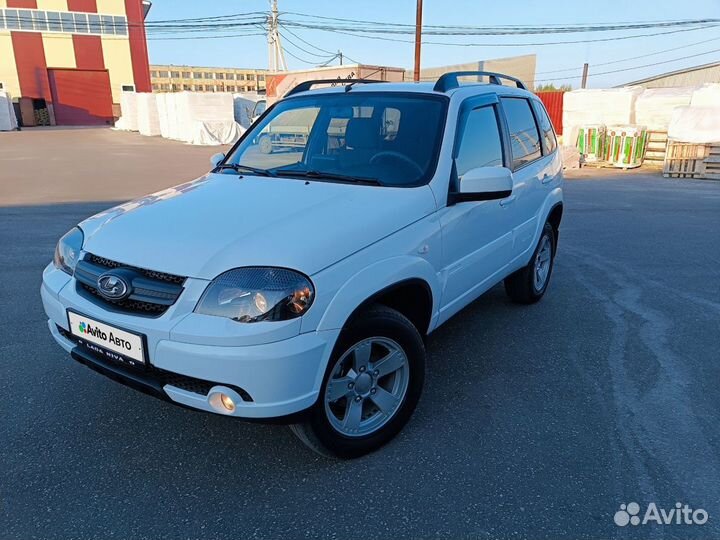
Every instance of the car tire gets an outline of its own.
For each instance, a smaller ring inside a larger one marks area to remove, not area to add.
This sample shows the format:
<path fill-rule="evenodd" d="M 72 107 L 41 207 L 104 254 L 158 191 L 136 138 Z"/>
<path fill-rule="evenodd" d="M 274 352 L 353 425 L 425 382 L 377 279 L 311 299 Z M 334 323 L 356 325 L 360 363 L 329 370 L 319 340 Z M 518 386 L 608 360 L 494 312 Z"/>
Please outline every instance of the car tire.
<path fill-rule="evenodd" d="M 271 154 L 273 149 L 271 137 L 268 135 L 262 135 L 258 141 L 260 152 L 263 154 Z"/>
<path fill-rule="evenodd" d="M 324 456 L 345 459 L 356 458 L 378 449 L 392 439 L 408 421 L 417 404 L 423 388 L 425 365 L 425 349 L 423 339 L 415 326 L 401 313 L 383 305 L 375 305 L 356 316 L 341 333 L 328 365 L 318 399 L 306 422 L 289 426 L 294 434 L 311 449 Z"/>
<path fill-rule="evenodd" d="M 535 250 L 528 264 L 505 279 L 504 284 L 507 295 L 516 303 L 525 304 L 531 304 L 540 300 L 548 287 L 554 263 L 556 245 L 554 229 L 551 224 L 546 222 Z"/>

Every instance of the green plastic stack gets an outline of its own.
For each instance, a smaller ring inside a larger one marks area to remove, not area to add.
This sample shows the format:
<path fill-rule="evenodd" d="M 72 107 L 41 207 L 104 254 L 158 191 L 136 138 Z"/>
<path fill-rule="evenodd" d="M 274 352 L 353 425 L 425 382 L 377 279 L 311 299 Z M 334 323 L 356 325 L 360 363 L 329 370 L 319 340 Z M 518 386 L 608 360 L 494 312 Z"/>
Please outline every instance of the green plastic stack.
<path fill-rule="evenodd" d="M 606 129 L 604 125 L 585 125 L 578 128 L 577 148 L 580 154 L 585 156 L 585 162 L 596 162 L 602 160 L 604 153 L 605 135 Z"/>
<path fill-rule="evenodd" d="M 643 161 L 646 149 L 648 134 L 645 126 L 635 126 L 627 125 L 625 126 L 611 126 L 607 128 L 606 136 L 604 160 L 611 164 L 612 166 L 620 168 L 633 168 L 641 166 Z"/>

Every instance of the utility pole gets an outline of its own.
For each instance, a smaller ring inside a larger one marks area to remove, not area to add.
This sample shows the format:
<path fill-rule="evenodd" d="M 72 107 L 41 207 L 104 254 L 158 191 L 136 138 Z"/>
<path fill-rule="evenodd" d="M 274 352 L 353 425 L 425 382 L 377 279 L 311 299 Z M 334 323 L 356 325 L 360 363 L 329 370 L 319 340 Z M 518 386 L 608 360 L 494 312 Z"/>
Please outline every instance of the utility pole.
<path fill-rule="evenodd" d="M 583 69 L 582 76 L 581 88 L 584 89 L 587 87 L 587 81 L 589 64 L 588 63 L 584 63 Z"/>
<path fill-rule="evenodd" d="M 420 81 L 420 67 L 421 47 L 422 25 L 422 0 L 417 0 L 416 20 L 415 41 L 414 75 L 414 81 Z"/>
<path fill-rule="evenodd" d="M 269 70 L 272 72 L 283 71 L 287 71 L 287 67 L 280 39 L 278 27 L 278 7 L 277 0 L 270 0 L 271 12 L 268 18 L 268 32 L 267 36 L 268 46 Z"/>

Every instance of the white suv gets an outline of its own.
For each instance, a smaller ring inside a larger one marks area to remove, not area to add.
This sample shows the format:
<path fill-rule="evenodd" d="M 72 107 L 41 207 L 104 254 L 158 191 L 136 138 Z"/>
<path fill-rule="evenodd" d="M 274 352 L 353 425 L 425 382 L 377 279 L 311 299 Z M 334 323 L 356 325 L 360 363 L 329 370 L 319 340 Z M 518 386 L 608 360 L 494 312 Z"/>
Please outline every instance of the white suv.
<path fill-rule="evenodd" d="M 553 129 L 542 103 L 517 80 L 494 73 L 447 73 L 434 84 L 346 82 L 345 86 L 310 89 L 317 81 L 303 83 L 267 110 L 226 155 L 214 155 L 212 172 L 196 180 L 121 205 L 86 219 L 59 240 L 53 262 L 44 270 L 41 294 L 53 338 L 76 360 L 117 381 L 182 406 L 240 418 L 289 423 L 301 440 L 321 453 L 351 458 L 374 450 L 392 438 L 408 420 L 419 399 L 424 381 L 425 337 L 502 279 L 509 297 L 520 303 L 535 303 L 546 291 L 552 269 L 563 208 L 561 162 Z M 267 133 L 282 133 L 282 143 L 262 150 L 259 143 Z M 489 76 L 490 83 L 459 84 L 459 76 Z M 517 88 L 500 84 L 500 78 L 512 79 Z"/>

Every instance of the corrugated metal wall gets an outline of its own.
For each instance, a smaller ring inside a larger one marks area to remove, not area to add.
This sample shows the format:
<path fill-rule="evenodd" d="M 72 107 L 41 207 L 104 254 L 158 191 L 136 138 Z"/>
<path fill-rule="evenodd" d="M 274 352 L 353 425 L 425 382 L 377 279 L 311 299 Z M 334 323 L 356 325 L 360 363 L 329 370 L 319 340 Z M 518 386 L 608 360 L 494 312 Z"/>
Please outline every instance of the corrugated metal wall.
<path fill-rule="evenodd" d="M 563 99 L 565 91 L 551 91 L 549 92 L 538 92 L 537 95 L 541 100 L 545 106 L 547 110 L 556 132 L 558 135 L 562 135 L 563 131 L 562 117 L 563 107 Z"/>

